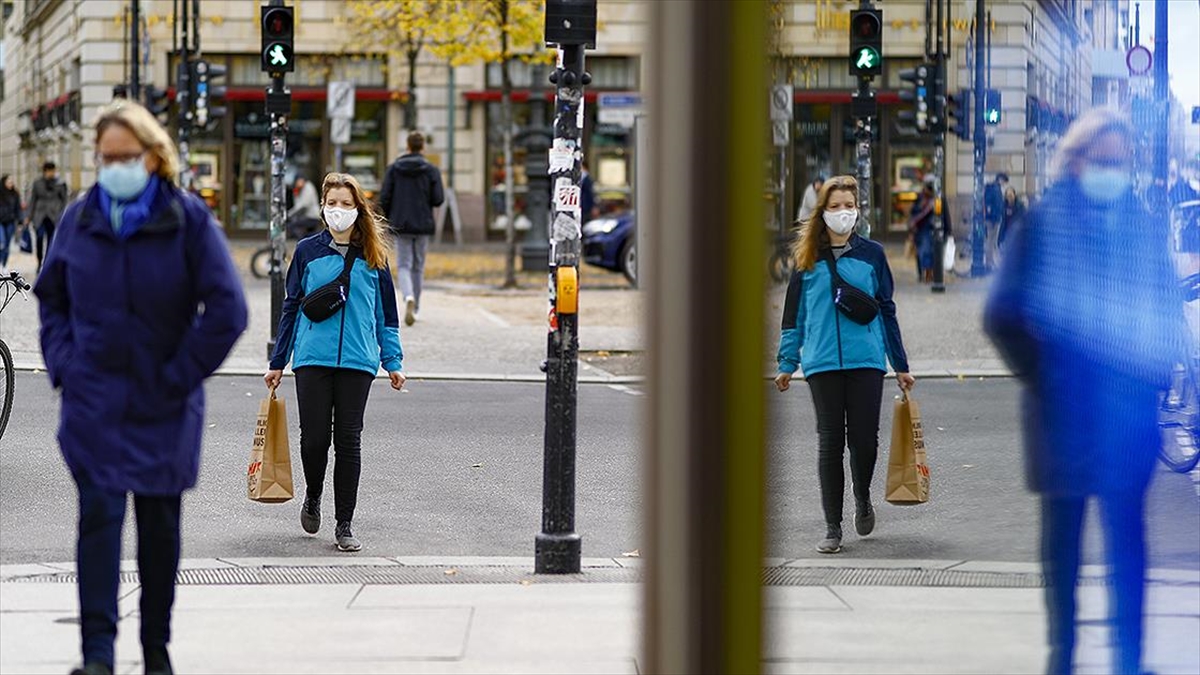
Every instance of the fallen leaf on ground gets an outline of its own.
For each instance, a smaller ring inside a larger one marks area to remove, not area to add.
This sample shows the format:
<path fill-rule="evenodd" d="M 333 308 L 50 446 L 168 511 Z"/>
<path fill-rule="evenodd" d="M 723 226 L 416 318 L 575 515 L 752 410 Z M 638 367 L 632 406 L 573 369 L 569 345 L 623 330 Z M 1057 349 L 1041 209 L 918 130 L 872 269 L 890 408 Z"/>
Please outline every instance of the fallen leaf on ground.
<path fill-rule="evenodd" d="M 635 549 L 635 550 L 623 553 L 622 555 L 625 557 L 636 558 L 640 558 L 640 549 Z"/>
<path fill-rule="evenodd" d="M 963 468 L 967 468 L 967 469 L 976 467 L 974 466 L 976 465 L 967 464 L 963 465 Z"/>
<path fill-rule="evenodd" d="M 941 427 L 937 427 L 935 428 L 939 431 L 945 431 L 945 428 Z"/>
<path fill-rule="evenodd" d="M 445 570 L 444 571 L 444 575 L 451 576 L 457 575 L 458 574 L 458 570 L 453 568 Z"/>
<path fill-rule="evenodd" d="M 519 581 L 519 584 L 523 586 L 529 586 L 533 584 L 532 580 L 523 579 Z"/>

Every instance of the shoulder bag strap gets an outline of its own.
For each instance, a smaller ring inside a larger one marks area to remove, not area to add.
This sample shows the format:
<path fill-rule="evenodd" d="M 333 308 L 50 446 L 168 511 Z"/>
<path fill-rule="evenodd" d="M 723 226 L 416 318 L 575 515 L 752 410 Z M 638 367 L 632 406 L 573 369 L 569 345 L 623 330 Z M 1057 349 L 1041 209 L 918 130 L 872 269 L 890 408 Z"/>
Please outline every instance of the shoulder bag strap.
<path fill-rule="evenodd" d="M 831 295 L 836 301 L 837 295 L 837 288 L 843 284 L 843 282 L 837 270 L 836 260 L 833 256 L 831 247 L 823 249 L 823 257 L 829 268 L 831 279 Z"/>

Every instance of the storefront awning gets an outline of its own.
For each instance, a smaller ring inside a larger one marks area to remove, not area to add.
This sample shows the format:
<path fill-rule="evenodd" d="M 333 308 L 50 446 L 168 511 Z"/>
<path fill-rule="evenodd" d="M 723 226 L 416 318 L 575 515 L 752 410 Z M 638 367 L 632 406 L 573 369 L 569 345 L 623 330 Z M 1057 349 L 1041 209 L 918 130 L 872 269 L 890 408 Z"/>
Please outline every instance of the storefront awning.
<path fill-rule="evenodd" d="M 355 87 L 355 99 L 359 101 L 387 101 L 391 100 L 402 101 L 406 100 L 407 94 L 403 91 L 383 88 Z M 265 87 L 228 87 L 224 99 L 228 101 L 265 101 Z M 327 89 L 323 87 L 296 87 L 291 89 L 291 93 L 293 101 L 323 101 L 327 99 Z M 175 89 L 171 87 L 168 91 L 171 98 L 175 99 Z"/>
<path fill-rule="evenodd" d="M 463 95 L 466 100 L 472 102 L 501 102 L 501 92 L 497 90 L 473 90 L 464 92 Z M 528 101 L 530 97 L 530 89 L 513 89 L 512 94 L 512 100 L 519 103 Z M 594 90 L 585 90 L 584 95 L 585 103 L 595 104 L 598 93 Z M 542 98 L 551 103 L 555 97 L 555 90 L 551 87 L 541 91 Z"/>

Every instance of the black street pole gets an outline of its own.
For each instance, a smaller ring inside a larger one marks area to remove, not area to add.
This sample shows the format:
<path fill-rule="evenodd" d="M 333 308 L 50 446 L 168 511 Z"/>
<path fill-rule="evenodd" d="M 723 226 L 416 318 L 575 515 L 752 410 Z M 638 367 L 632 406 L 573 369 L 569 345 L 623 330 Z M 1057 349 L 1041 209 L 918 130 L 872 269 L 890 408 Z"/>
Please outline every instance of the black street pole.
<path fill-rule="evenodd" d="M 554 138 L 549 154 L 549 171 L 553 193 L 550 238 L 550 326 L 547 342 L 542 529 L 535 539 L 535 572 L 541 574 L 564 574 L 580 572 L 582 540 L 575 530 L 576 443 L 578 340 L 578 271 L 581 252 L 581 215 L 582 126 L 584 87 L 591 80 L 584 68 L 584 48 L 595 44 L 596 0 L 548 0 L 546 7 L 546 42 L 558 45 L 558 64 L 550 79 L 556 86 Z"/>
<path fill-rule="evenodd" d="M 182 18 L 177 22 L 180 26 L 178 61 L 176 65 L 176 100 L 179 114 L 178 119 L 177 141 L 179 152 L 181 169 L 180 178 L 180 187 L 185 190 L 191 190 L 193 177 L 190 161 L 190 138 L 193 116 L 193 102 L 191 94 L 191 75 L 190 70 L 191 56 L 189 47 L 190 31 L 189 23 L 190 9 L 188 0 L 178 0 L 182 7 Z"/>
<path fill-rule="evenodd" d="M 933 122 L 934 132 L 934 169 L 935 183 L 934 190 L 935 206 L 931 220 L 934 233 L 933 277 L 931 288 L 932 293 L 944 293 L 944 263 L 945 239 L 943 206 L 944 172 L 944 154 L 945 136 L 948 127 L 944 118 L 946 107 L 946 63 L 944 21 L 945 3 L 949 0 L 937 0 L 937 23 L 934 83 L 934 94 L 936 118 Z"/>
<path fill-rule="evenodd" d="M 1167 0 L 1155 0 L 1155 27 L 1153 61 L 1154 77 L 1154 96 L 1158 113 L 1158 120 L 1153 139 L 1154 148 L 1153 169 L 1154 182 L 1165 187 L 1168 176 L 1169 152 L 1170 96 L 1168 74 L 1168 33 L 1169 29 Z"/>
<path fill-rule="evenodd" d="M 270 334 L 267 346 L 268 359 L 274 353 L 285 292 L 283 264 L 286 243 L 285 233 L 286 202 L 284 181 L 287 152 L 288 119 L 291 109 L 291 95 L 285 84 L 285 72 L 270 72 L 271 83 L 266 92 L 266 108 L 270 121 L 269 142 L 271 169 L 270 196 L 270 215 L 269 236 L 272 252 L 269 272 L 271 293 Z M 284 0 L 270 0 L 268 7 L 284 7 Z"/>
<path fill-rule="evenodd" d="M 127 96 L 130 101 L 141 101 L 141 95 L 139 69 L 140 53 L 140 0 L 131 0 L 130 45 L 131 62 L 130 71 L 130 84 Z"/>
<path fill-rule="evenodd" d="M 974 106 L 972 110 L 974 133 L 973 163 L 974 171 L 972 231 L 972 254 L 971 277 L 978 277 L 987 273 L 985 262 L 985 254 L 987 243 L 987 227 L 985 221 L 985 206 L 984 197 L 985 185 L 984 174 L 986 163 L 986 132 L 985 105 L 986 95 L 985 54 L 986 11 L 983 0 L 977 0 L 976 10 L 974 44 L 975 51 L 974 64 Z"/>
<path fill-rule="evenodd" d="M 526 210 L 531 222 L 531 226 L 521 246 L 521 267 L 523 271 L 547 272 L 550 266 L 549 255 L 549 231 L 548 227 L 549 213 L 550 181 L 547 154 L 553 140 L 553 131 L 545 127 L 545 102 L 542 91 L 542 80 L 544 72 L 540 64 L 531 64 L 530 119 L 528 127 L 519 134 L 517 142 L 526 147 L 526 173 L 528 181 L 527 204 Z"/>

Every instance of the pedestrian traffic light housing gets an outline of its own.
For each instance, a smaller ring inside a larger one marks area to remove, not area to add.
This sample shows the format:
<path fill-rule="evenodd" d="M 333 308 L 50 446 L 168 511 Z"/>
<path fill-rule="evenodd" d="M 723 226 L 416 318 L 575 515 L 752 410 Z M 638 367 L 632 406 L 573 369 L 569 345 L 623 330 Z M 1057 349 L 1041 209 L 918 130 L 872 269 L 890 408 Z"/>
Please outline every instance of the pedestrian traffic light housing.
<path fill-rule="evenodd" d="M 175 85 L 176 92 L 175 97 L 180 127 L 190 127 L 193 119 L 193 105 L 195 98 L 193 83 L 192 63 L 188 61 L 180 61 L 177 65 Z"/>
<path fill-rule="evenodd" d="M 1001 119 L 1001 91 L 994 89 L 987 89 L 985 95 L 985 106 L 984 115 L 985 123 L 990 126 L 1000 125 Z"/>
<path fill-rule="evenodd" d="M 883 50 L 882 45 L 882 11 L 877 9 L 860 9 L 851 12 L 850 23 L 850 44 L 849 71 L 852 76 L 873 77 L 882 73 Z"/>
<path fill-rule="evenodd" d="M 930 88 L 934 73 L 935 65 L 925 63 L 911 69 L 907 69 L 900 72 L 900 79 L 910 85 L 900 91 L 899 96 L 902 101 L 913 103 L 913 110 L 903 110 L 898 113 L 898 119 L 920 134 L 930 131 L 930 106 L 932 95 Z"/>
<path fill-rule="evenodd" d="M 210 120 L 222 118 L 226 113 L 226 107 L 214 105 L 213 99 L 223 99 L 227 89 L 216 81 L 225 76 L 226 70 L 224 66 L 208 62 L 204 60 L 196 60 L 192 68 L 195 91 L 195 122 L 200 127 L 206 127 Z"/>
<path fill-rule="evenodd" d="M 143 90 L 145 98 L 145 106 L 155 117 L 160 117 L 169 111 L 171 100 L 169 94 L 166 90 L 159 88 L 152 84 L 147 84 Z"/>
<path fill-rule="evenodd" d="M 946 116 L 949 131 L 962 140 L 970 139 L 971 119 L 971 91 L 966 88 L 960 88 L 957 93 L 948 94 Z"/>
<path fill-rule="evenodd" d="M 284 6 L 264 6 L 260 8 L 261 26 L 261 70 L 275 76 L 280 76 L 285 73 L 294 72 L 294 11 L 292 7 Z"/>

